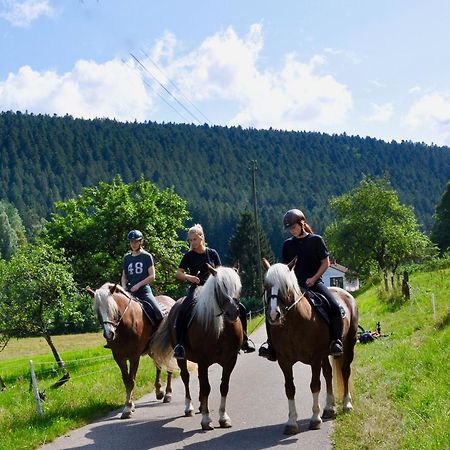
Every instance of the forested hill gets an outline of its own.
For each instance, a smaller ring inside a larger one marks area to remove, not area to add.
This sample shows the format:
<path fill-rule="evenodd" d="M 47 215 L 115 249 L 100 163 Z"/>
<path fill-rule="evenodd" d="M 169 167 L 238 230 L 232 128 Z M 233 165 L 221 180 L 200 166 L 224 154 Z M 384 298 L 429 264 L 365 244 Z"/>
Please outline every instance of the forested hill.
<path fill-rule="evenodd" d="M 419 221 L 428 231 L 432 223 L 432 215 L 450 177 L 450 148 L 408 142 L 388 143 L 376 139 L 314 133 L 170 124 L 142 123 L 122 123 L 111 120 L 89 120 L 5 112 L 0 115 L 0 199 L 6 199 L 17 207 L 28 230 L 42 217 L 48 218 L 56 200 L 65 200 L 80 194 L 82 187 L 96 185 L 100 180 L 111 181 L 118 173 L 125 182 L 135 181 L 142 175 L 160 187 L 173 186 L 176 192 L 187 200 L 193 220 L 204 225 L 209 244 L 224 254 L 238 214 L 245 208 L 252 207 L 252 181 L 249 161 L 257 160 L 256 183 L 261 224 L 277 254 L 282 239 L 281 220 L 284 211 L 293 207 L 301 208 L 317 232 L 322 232 L 332 218 L 327 209 L 329 198 L 347 191 L 359 184 L 362 175 L 381 176 L 387 172 L 402 202 L 414 206 Z"/>

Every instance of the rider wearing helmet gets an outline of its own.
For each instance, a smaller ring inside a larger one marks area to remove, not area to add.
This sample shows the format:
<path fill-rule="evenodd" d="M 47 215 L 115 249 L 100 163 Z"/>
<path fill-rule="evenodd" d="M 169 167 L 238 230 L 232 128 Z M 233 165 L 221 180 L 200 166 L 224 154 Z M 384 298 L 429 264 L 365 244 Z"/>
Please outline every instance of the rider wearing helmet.
<path fill-rule="evenodd" d="M 150 304 L 154 314 L 155 318 L 158 323 L 163 319 L 163 314 L 159 305 L 154 296 L 150 285 L 155 279 L 155 268 L 152 255 L 142 248 L 143 240 L 143 235 L 141 231 L 137 230 L 131 230 L 128 234 L 128 240 L 132 251 L 125 255 L 123 262 L 123 269 L 121 281 L 122 287 L 133 294 L 140 302 Z"/>
<path fill-rule="evenodd" d="M 287 264 L 297 257 L 296 264 L 294 270 L 300 286 L 316 293 L 322 294 L 328 301 L 331 310 L 330 325 L 330 354 L 334 356 L 338 356 L 342 355 L 343 349 L 342 341 L 343 327 L 343 322 L 340 307 L 338 302 L 330 291 L 323 282 L 321 277 L 330 265 L 328 250 L 322 237 L 314 233 L 310 226 L 306 223 L 304 213 L 298 209 L 291 209 L 284 214 L 283 221 L 283 227 L 291 233 L 291 237 L 284 242 L 282 249 L 282 262 Z M 272 360 L 276 359 L 275 352 L 271 343 L 270 334 L 270 330 L 268 330 L 268 336 L 267 347 L 260 347 L 260 355 Z"/>

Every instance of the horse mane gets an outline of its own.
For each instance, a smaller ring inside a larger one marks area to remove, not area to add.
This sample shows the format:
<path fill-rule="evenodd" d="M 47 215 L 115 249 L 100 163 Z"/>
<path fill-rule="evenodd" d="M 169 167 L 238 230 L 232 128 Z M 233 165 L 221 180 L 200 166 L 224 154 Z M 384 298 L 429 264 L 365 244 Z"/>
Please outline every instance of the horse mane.
<path fill-rule="evenodd" d="M 295 272 L 288 267 L 288 265 L 280 263 L 276 263 L 268 268 L 265 278 L 268 285 L 277 287 L 283 295 L 286 295 L 290 290 L 297 294 L 301 294 L 301 290 L 296 277 Z"/>
<path fill-rule="evenodd" d="M 112 283 L 104 283 L 100 288 L 95 291 L 94 296 L 94 305 L 93 303 L 94 310 L 97 314 L 102 313 L 106 313 L 106 316 L 109 318 L 117 317 L 119 313 L 117 305 L 112 296 L 113 289 L 115 285 Z M 119 285 L 115 288 L 118 289 Z"/>
<path fill-rule="evenodd" d="M 205 283 L 201 288 L 196 290 L 196 314 L 197 320 L 203 324 L 205 330 L 211 330 L 217 338 L 222 331 L 224 326 L 224 320 L 222 312 L 217 302 L 217 294 L 220 290 L 226 297 L 239 298 L 241 289 L 241 282 L 238 273 L 232 268 L 221 266 L 216 269 L 216 275 L 210 275 Z"/>

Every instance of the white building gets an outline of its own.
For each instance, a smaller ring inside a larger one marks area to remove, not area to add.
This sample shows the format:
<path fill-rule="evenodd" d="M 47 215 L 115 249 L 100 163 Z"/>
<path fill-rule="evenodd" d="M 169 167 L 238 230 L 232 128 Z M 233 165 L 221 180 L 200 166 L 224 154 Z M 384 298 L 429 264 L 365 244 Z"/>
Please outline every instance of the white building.
<path fill-rule="evenodd" d="M 350 292 L 355 291 L 359 289 L 359 279 L 355 273 L 353 273 L 347 268 L 333 261 L 327 271 L 322 275 L 322 279 L 326 286 L 335 286 L 340 287 Z"/>

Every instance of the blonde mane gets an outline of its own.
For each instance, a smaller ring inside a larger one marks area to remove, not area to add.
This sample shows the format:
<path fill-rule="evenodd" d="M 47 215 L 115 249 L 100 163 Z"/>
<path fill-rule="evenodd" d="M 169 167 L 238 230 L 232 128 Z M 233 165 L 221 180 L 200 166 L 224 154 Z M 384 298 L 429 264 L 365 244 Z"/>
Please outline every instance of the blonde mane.
<path fill-rule="evenodd" d="M 211 331 L 217 338 L 223 330 L 224 322 L 223 315 L 217 301 L 217 294 L 226 296 L 225 297 L 240 298 L 241 282 L 238 273 L 232 268 L 220 266 L 216 269 L 217 275 L 210 275 L 204 285 L 196 290 L 196 319 L 203 324 L 205 330 Z"/>
<path fill-rule="evenodd" d="M 283 296 L 287 297 L 287 293 L 292 290 L 296 295 L 301 295 L 301 290 L 296 277 L 294 271 L 289 269 L 289 268 L 286 264 L 278 263 L 269 267 L 265 277 L 266 284 L 271 286 L 277 288 Z"/>
<path fill-rule="evenodd" d="M 119 313 L 117 305 L 111 293 L 111 289 L 114 285 L 111 283 L 106 283 L 95 291 L 94 298 L 93 307 L 96 314 L 101 317 L 105 320 L 107 319 L 112 321 L 118 317 Z"/>

